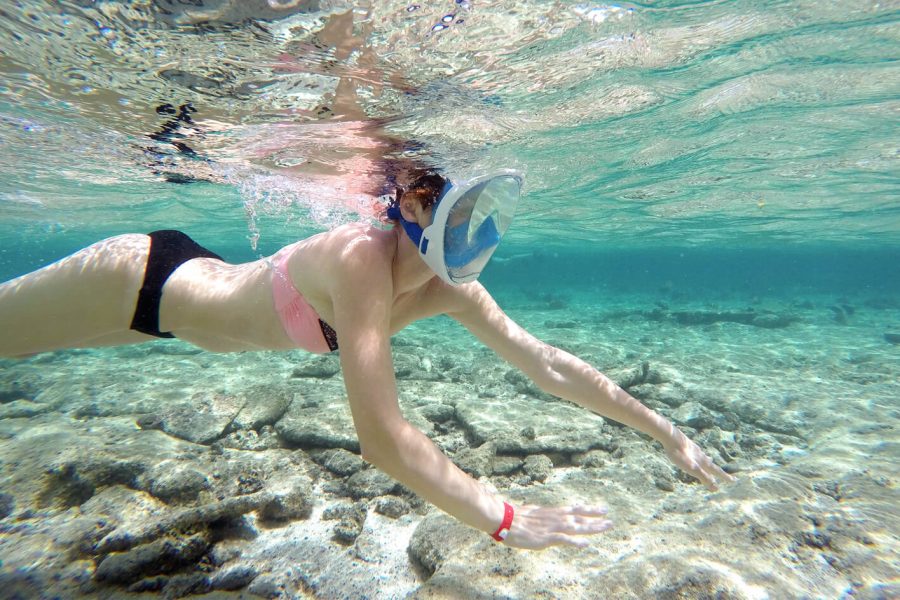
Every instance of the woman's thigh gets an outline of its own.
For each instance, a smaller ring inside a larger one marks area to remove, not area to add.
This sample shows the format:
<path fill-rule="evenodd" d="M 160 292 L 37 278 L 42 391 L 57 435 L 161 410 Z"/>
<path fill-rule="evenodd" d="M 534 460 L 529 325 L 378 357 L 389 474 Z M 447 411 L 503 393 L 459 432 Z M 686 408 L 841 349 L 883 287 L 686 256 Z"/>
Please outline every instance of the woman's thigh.
<path fill-rule="evenodd" d="M 103 240 L 43 268 L 0 285 L 0 356 L 18 356 L 56 349 L 89 345 L 91 340 L 123 333 L 130 342 L 153 338 L 129 331 L 139 289 L 142 285 L 151 238 L 142 234 L 127 234 Z"/>

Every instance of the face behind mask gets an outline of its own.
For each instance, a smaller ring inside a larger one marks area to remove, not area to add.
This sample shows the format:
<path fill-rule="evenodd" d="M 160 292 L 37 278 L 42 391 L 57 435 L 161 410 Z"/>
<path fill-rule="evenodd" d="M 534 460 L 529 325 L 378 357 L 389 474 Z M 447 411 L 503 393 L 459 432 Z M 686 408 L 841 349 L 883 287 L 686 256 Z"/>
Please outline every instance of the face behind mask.
<path fill-rule="evenodd" d="M 388 212 L 388 218 L 398 219 L 410 238 L 416 245 L 423 259 L 441 279 L 452 285 L 458 285 L 476 280 L 494 252 L 512 220 L 518 203 L 522 181 L 522 174 L 513 170 L 504 170 L 474 178 L 464 183 L 447 185 L 432 209 L 432 223 L 424 229 L 417 224 L 405 220 L 397 206 L 391 208 Z"/>

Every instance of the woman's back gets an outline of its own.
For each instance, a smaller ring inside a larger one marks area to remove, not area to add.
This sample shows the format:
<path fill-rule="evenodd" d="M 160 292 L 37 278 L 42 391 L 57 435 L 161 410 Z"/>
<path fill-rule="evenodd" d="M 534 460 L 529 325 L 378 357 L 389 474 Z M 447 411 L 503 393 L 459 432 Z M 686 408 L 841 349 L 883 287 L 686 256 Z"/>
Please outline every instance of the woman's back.
<path fill-rule="evenodd" d="M 391 278 L 390 261 L 384 258 L 394 250 L 396 234 L 361 224 L 349 224 L 284 247 L 273 255 L 252 262 L 235 265 L 212 259 L 198 258 L 184 263 L 167 279 L 160 308 L 160 327 L 180 338 L 212 351 L 234 351 L 258 349 L 282 350 L 302 346 L 290 332 L 291 320 L 279 314 L 275 307 L 284 303 L 281 296 L 292 292 L 316 320 L 321 319 L 327 325 L 334 320 L 333 301 L 334 283 L 352 276 L 345 267 L 346 262 L 363 258 L 368 269 L 381 269 L 384 277 Z M 360 303 L 365 304 L 365 290 L 358 290 Z"/>
<path fill-rule="evenodd" d="M 287 349 L 292 347 L 290 340 L 285 336 L 273 307 L 272 294 L 272 266 L 268 258 L 236 265 L 209 258 L 196 258 L 183 264 L 170 276 L 165 285 L 160 306 L 160 330 L 172 332 L 177 337 L 211 351 L 238 351 L 256 349 Z"/>

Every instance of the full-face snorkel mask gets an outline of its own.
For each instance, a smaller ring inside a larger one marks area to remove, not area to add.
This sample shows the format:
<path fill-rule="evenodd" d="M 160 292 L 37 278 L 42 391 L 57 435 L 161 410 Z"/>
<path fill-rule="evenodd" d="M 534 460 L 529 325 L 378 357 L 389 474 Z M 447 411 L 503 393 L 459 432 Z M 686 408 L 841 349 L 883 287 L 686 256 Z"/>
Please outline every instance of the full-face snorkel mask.
<path fill-rule="evenodd" d="M 419 224 L 404 220 L 398 204 L 387 210 L 387 218 L 398 219 L 409 237 L 417 247 L 424 261 L 440 278 L 451 285 L 458 285 L 476 280 L 494 252 L 510 224 L 516 210 L 523 178 L 521 172 L 507 169 L 472 179 L 464 183 L 457 184 L 447 183 L 432 208 L 432 223 L 423 229 Z"/>

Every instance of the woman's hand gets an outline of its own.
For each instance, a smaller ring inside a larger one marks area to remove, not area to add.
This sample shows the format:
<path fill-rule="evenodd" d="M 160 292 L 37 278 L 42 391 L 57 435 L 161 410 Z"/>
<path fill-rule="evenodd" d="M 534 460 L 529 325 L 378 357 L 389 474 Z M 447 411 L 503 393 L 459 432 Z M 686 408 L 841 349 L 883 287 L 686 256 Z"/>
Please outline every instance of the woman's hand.
<path fill-rule="evenodd" d="M 561 507 L 546 507 L 525 505 L 515 507 L 515 514 L 509 533 L 504 542 L 509 546 L 525 549 L 542 549 L 556 545 L 567 545 L 583 547 L 589 545 L 589 540 L 583 537 L 600 533 L 612 528 L 612 522 L 606 518 L 606 508 L 577 506 Z"/>
<path fill-rule="evenodd" d="M 712 460 L 699 446 L 680 431 L 675 429 L 672 440 L 664 444 L 665 452 L 672 462 L 681 469 L 696 478 L 712 491 L 716 491 L 720 481 L 729 482 L 735 481 L 734 477 L 730 475 L 714 464 Z"/>

